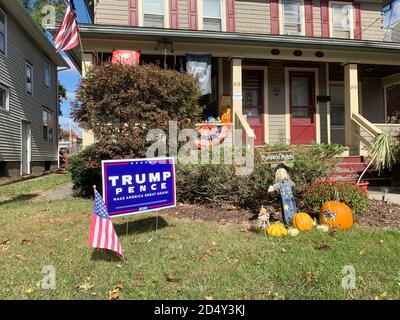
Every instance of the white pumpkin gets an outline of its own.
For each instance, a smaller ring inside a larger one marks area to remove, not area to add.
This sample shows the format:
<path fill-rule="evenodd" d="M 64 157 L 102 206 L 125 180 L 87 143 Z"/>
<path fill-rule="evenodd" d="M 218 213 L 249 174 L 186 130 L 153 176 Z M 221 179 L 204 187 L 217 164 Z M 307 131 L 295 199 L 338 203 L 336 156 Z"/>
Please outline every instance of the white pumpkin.
<path fill-rule="evenodd" d="M 315 228 L 318 230 L 322 232 L 328 232 L 329 230 L 329 226 L 324 224 L 320 225 L 319 225 Z"/>
<path fill-rule="evenodd" d="M 299 234 L 299 230 L 295 228 L 289 228 L 288 230 L 288 234 L 291 236 L 295 237 L 296 236 Z"/>

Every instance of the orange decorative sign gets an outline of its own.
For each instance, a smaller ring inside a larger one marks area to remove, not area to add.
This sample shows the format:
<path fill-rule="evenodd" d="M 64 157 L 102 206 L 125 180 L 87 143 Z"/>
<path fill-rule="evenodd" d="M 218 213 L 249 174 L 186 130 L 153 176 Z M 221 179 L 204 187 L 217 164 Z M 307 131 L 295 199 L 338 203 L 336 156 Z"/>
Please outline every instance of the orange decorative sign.
<path fill-rule="evenodd" d="M 120 63 L 128 65 L 135 65 L 139 64 L 141 52 L 140 51 L 124 50 L 114 50 L 112 53 L 112 62 L 113 64 Z"/>

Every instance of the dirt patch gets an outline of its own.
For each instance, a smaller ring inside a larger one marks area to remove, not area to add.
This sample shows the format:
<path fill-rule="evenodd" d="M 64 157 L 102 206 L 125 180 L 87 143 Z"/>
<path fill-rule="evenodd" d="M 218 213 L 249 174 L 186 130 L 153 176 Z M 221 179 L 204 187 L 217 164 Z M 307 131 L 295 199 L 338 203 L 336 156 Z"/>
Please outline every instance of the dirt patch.
<path fill-rule="evenodd" d="M 361 225 L 377 227 L 391 227 L 400 228 L 400 206 L 398 205 L 375 200 L 371 200 L 369 208 L 365 214 L 355 216 L 355 222 Z"/>
<path fill-rule="evenodd" d="M 24 176 L 20 176 L 4 177 L 0 177 L 0 186 L 4 186 L 15 183 L 28 180 L 34 179 L 47 176 L 54 173 L 57 173 L 57 171 L 52 171 L 50 172 L 46 172 L 37 174 L 33 174 Z"/>
<path fill-rule="evenodd" d="M 230 223 L 234 224 L 241 223 L 247 223 L 250 221 L 258 219 L 254 212 L 234 207 L 235 206 L 218 207 L 214 207 L 202 205 L 197 205 L 179 204 L 176 208 L 160 211 L 160 213 L 179 218 L 188 218 L 194 220 L 215 221 L 221 224 Z M 367 213 L 360 215 L 355 215 L 354 219 L 356 224 L 375 227 L 389 227 L 400 228 L 400 206 L 393 204 L 384 203 L 380 201 L 371 200 L 370 207 Z M 276 212 L 272 207 L 267 207 L 267 211 L 271 213 L 271 221 L 282 221 L 280 212 Z"/>

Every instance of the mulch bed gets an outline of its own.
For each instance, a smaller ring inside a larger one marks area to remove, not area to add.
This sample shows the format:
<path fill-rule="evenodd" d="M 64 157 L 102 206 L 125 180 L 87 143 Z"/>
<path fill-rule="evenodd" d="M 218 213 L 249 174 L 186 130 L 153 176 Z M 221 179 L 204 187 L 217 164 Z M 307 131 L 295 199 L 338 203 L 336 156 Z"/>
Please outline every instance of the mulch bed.
<path fill-rule="evenodd" d="M 221 224 L 225 224 L 229 223 L 233 224 L 242 223 L 247 223 L 257 218 L 252 212 L 229 205 L 222 207 L 215 207 L 203 205 L 196 205 L 180 204 L 175 208 L 162 211 L 161 213 L 178 218 L 188 218 L 194 220 L 215 221 Z M 381 201 L 371 200 L 369 211 L 361 215 L 355 215 L 355 223 L 362 226 L 381 227 L 389 227 L 400 228 L 400 206 L 394 204 L 386 203 Z M 280 212 L 271 214 L 271 221 L 278 220 L 282 221 Z M 268 212 L 277 212 L 271 207 L 267 208 Z"/>

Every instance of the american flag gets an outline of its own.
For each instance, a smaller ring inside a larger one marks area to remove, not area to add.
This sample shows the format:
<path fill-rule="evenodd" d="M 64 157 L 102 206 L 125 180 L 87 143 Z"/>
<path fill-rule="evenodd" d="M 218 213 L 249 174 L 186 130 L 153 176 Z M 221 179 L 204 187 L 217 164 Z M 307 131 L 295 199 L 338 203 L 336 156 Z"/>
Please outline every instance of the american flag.
<path fill-rule="evenodd" d="M 121 244 L 115 231 L 106 207 L 104 202 L 100 194 L 95 190 L 95 196 L 93 212 L 88 242 L 89 246 L 96 248 L 108 249 L 115 252 L 120 256 L 123 257 L 123 253 L 121 248 Z"/>
<path fill-rule="evenodd" d="M 68 4 L 66 1 L 67 10 L 63 22 L 55 35 L 53 39 L 54 40 L 57 53 L 61 51 L 71 50 L 79 44 L 79 32 L 77 20 L 77 15 L 75 6 L 73 0 L 70 0 Z"/>

